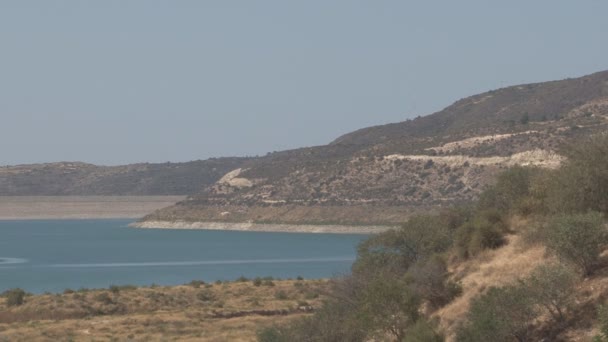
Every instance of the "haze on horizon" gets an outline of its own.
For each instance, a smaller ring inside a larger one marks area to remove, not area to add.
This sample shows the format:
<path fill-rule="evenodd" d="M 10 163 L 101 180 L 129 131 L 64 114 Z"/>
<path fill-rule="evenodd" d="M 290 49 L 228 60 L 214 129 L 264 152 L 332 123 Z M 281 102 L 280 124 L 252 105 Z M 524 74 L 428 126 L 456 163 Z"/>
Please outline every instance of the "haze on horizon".
<path fill-rule="evenodd" d="M 566 1 L 562 0 L 491 2 L 479 0 L 449 1 L 240 1 L 34 1 L 0 1 L 0 165 L 63 161 L 80 161 L 110 165 L 140 162 L 185 161 L 210 157 L 265 154 L 266 152 L 328 143 L 340 135 L 367 126 L 399 121 L 436 111 L 463 97 L 509 85 L 575 77 L 608 69 L 607 1 L 596 0 Z"/>

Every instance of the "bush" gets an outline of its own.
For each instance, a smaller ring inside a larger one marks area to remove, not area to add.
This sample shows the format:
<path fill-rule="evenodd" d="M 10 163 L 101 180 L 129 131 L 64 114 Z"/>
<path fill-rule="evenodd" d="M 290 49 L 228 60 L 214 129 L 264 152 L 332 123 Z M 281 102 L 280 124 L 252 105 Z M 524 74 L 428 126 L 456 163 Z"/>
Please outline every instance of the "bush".
<path fill-rule="evenodd" d="M 201 280 L 193 280 L 188 284 L 194 288 L 199 288 L 202 286 L 200 285 L 205 285 L 205 282 Z"/>
<path fill-rule="evenodd" d="M 435 323 L 433 324 L 424 319 L 419 319 L 407 332 L 407 334 L 403 340 L 403 342 L 444 342 L 444 336 L 440 333 L 439 333 Z"/>
<path fill-rule="evenodd" d="M 514 166 L 505 171 L 498 176 L 496 184 L 481 193 L 478 203 L 479 210 L 494 209 L 506 214 L 513 211 L 521 206 L 522 202 L 531 195 L 532 185 L 536 175 L 541 171 L 535 168 L 518 166 Z"/>
<path fill-rule="evenodd" d="M 405 337 L 408 330 L 419 318 L 420 297 L 404 282 L 384 276 L 369 280 L 361 290 L 358 300 L 357 312 L 359 316 L 360 322 L 363 326 L 367 326 L 366 330 L 372 333 L 377 332 L 382 335 L 388 332 L 395 337 L 396 341 L 402 341 Z"/>
<path fill-rule="evenodd" d="M 470 222 L 467 222 L 456 230 L 454 238 L 454 243 L 456 251 L 459 257 L 464 258 L 468 258 L 476 255 L 486 249 L 494 249 L 504 245 L 504 233 L 506 225 L 502 221 L 497 219 L 492 213 L 488 217 L 479 217 Z"/>
<path fill-rule="evenodd" d="M 113 304 L 113 301 L 109 294 L 107 292 L 103 292 L 98 294 L 94 297 L 96 301 L 100 302 L 106 305 Z"/>
<path fill-rule="evenodd" d="M 252 282 L 253 285 L 257 287 L 261 286 L 263 282 L 261 278 L 260 277 L 256 277 Z"/>
<path fill-rule="evenodd" d="M 533 299 L 523 286 L 508 286 L 500 288 L 493 287 L 489 289 L 487 293 L 473 300 L 469 311 L 467 315 L 467 323 L 459 329 L 457 341 L 465 342 L 496 341 L 512 341 L 514 338 L 519 341 L 528 341 L 531 333 L 531 323 L 538 314 Z"/>
<path fill-rule="evenodd" d="M 551 180 L 548 192 L 548 206 L 554 213 L 571 212 L 584 212 L 590 209 L 608 214 L 608 134 L 604 133 L 589 138 L 571 146 L 567 154 L 568 159 Z"/>
<path fill-rule="evenodd" d="M 576 285 L 580 280 L 578 276 L 573 270 L 566 266 L 561 264 L 547 265 L 540 266 L 534 270 L 531 274 L 522 284 L 528 288 L 529 295 L 533 297 L 535 302 L 546 310 L 552 317 L 556 321 L 561 323 L 564 319 L 564 313 L 569 310 L 574 302 L 574 289 Z"/>
<path fill-rule="evenodd" d="M 603 342 L 608 341 L 608 305 L 600 305 L 598 308 L 597 312 L 600 334 L 595 337 L 593 341 L 596 342 Z"/>
<path fill-rule="evenodd" d="M 11 307 L 12 306 L 19 306 L 23 304 L 26 293 L 25 291 L 19 288 L 15 288 L 15 289 L 8 290 L 3 293 L 2 296 L 6 298 L 6 302 L 7 306 Z"/>
<path fill-rule="evenodd" d="M 289 342 L 278 327 L 266 327 L 268 328 L 264 328 L 257 332 L 257 340 L 260 342 Z"/>
<path fill-rule="evenodd" d="M 452 238 L 449 230 L 439 217 L 427 215 L 418 215 L 409 219 L 400 229 L 388 231 L 374 236 L 361 243 L 358 248 L 358 257 L 353 267 L 353 273 L 369 274 L 374 273 L 386 273 L 403 275 L 409 267 L 418 261 L 426 259 L 434 254 L 446 251 L 452 244 Z"/>
<path fill-rule="evenodd" d="M 201 301 L 206 302 L 213 301 L 215 297 L 214 296 L 212 291 L 206 288 L 201 290 L 197 293 L 197 299 Z"/>
<path fill-rule="evenodd" d="M 438 308 L 445 305 L 462 293 L 462 289 L 460 285 L 448 280 L 449 272 L 448 274 L 447 265 L 444 259 L 438 256 L 437 255 L 425 262 L 420 262 L 410 268 L 405 279 L 410 283 L 420 297 L 425 300 L 434 308 Z"/>
<path fill-rule="evenodd" d="M 596 269 L 599 256 L 608 241 L 608 237 L 603 222 L 603 218 L 601 214 L 597 212 L 590 212 L 585 214 L 561 215 L 551 220 L 549 225 L 545 227 L 543 232 L 547 248 L 551 252 L 563 260 L 572 263 L 581 269 L 584 275 L 589 275 Z"/>
<path fill-rule="evenodd" d="M 275 295 L 275 299 L 281 300 L 285 300 L 289 299 L 289 297 L 285 291 L 281 290 L 277 291 L 276 290 L 274 297 Z"/>

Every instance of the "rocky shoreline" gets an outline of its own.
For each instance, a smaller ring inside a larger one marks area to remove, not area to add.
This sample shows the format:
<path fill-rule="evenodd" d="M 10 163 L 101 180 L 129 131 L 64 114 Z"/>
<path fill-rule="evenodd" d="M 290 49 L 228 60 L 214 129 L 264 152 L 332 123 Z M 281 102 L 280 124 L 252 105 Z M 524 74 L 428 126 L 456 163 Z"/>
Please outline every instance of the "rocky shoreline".
<path fill-rule="evenodd" d="M 134 228 L 155 229 L 185 229 L 208 230 L 224 230 L 243 231 L 266 232 L 314 233 L 358 234 L 370 234 L 382 232 L 395 227 L 387 226 L 366 226 L 344 225 L 325 225 L 293 224 L 274 224 L 243 222 L 198 222 L 176 221 L 141 221 L 130 224 L 129 226 Z"/>

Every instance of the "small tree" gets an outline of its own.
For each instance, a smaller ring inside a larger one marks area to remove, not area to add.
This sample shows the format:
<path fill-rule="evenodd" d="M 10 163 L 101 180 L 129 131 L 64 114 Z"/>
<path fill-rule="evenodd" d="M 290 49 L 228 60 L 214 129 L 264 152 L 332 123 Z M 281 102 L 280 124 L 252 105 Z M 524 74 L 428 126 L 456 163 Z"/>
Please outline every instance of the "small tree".
<path fill-rule="evenodd" d="M 603 218 L 601 214 L 597 212 L 589 212 L 584 214 L 562 215 L 555 218 L 551 221 L 548 227 L 544 228 L 547 249 L 561 259 L 565 261 L 573 263 L 581 269 L 584 275 L 590 275 L 596 267 L 599 256 L 607 242 L 608 238 L 603 222 Z"/>
<path fill-rule="evenodd" d="M 454 298 L 462 293 L 462 289 L 460 285 L 448 279 L 449 273 L 447 269 L 447 265 L 444 259 L 438 256 L 435 256 L 426 261 L 418 263 L 411 267 L 407 274 L 406 279 L 420 296 L 423 299 L 427 301 L 434 308 L 438 308 L 448 303 Z"/>
<path fill-rule="evenodd" d="M 437 330 L 436 324 L 430 322 L 424 319 L 420 319 L 408 330 L 407 334 L 403 340 L 403 342 L 444 342 L 444 336 Z"/>
<path fill-rule="evenodd" d="M 393 335 L 397 341 L 403 341 L 409 328 L 415 324 L 419 317 L 420 298 L 403 282 L 385 277 L 378 277 L 371 280 L 364 289 L 359 301 L 358 310 L 358 315 L 361 321 L 369 324 L 371 332 L 378 331 L 382 336 L 386 331 Z"/>
<path fill-rule="evenodd" d="M 492 249 L 500 247 L 504 244 L 504 236 L 505 224 L 501 221 L 495 221 L 491 218 L 482 215 L 471 221 L 466 223 L 457 229 L 455 233 L 454 242 L 455 247 L 458 254 L 461 258 L 467 258 L 475 255 L 486 249 Z"/>
<path fill-rule="evenodd" d="M 589 210 L 599 211 L 608 214 L 608 134 L 604 133 L 589 138 L 570 147 L 567 155 L 568 159 L 552 178 L 548 192 L 547 205 L 554 212 L 560 213 L 565 212 L 583 212 Z"/>
<path fill-rule="evenodd" d="M 542 307 L 552 316 L 555 321 L 560 322 L 564 321 L 564 314 L 572 305 L 574 301 L 574 288 L 579 281 L 579 276 L 570 268 L 561 264 L 545 265 L 537 267 L 528 278 L 522 282 L 529 289 L 530 295 L 534 297 L 536 303 Z"/>
<path fill-rule="evenodd" d="M 25 291 L 19 288 L 15 288 L 7 291 L 3 294 L 6 298 L 6 302 L 7 306 L 19 306 L 23 304 L 26 293 Z"/>
<path fill-rule="evenodd" d="M 514 339 L 521 342 L 529 340 L 531 332 L 531 323 L 537 315 L 537 311 L 533 300 L 524 287 L 513 285 L 500 288 L 490 288 L 487 293 L 474 300 L 467 316 L 467 324 L 462 327 L 458 333 L 458 341 L 467 342 L 492 341 L 510 341 Z"/>
<path fill-rule="evenodd" d="M 358 258 L 353 267 L 353 273 L 369 273 L 386 272 L 403 276 L 409 267 L 420 260 L 426 259 L 437 253 L 445 252 L 452 245 L 452 238 L 449 230 L 439 217 L 427 215 L 419 215 L 411 218 L 399 229 L 385 232 L 372 237 L 358 246 Z"/>

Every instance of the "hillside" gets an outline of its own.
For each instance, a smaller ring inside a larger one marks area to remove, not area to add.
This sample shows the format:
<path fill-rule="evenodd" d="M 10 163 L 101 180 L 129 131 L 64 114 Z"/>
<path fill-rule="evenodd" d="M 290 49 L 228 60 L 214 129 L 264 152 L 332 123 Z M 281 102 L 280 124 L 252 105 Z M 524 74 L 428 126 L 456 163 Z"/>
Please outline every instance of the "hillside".
<path fill-rule="evenodd" d="M 121 166 L 99 166 L 77 162 L 64 162 L 44 164 L 9 166 L 0 167 L 0 196 L 64 196 L 68 195 L 81 196 L 118 196 L 187 195 L 214 183 L 226 173 L 240 166 L 248 158 L 219 158 L 193 162 L 177 163 L 151 164 L 147 163 Z"/>
<path fill-rule="evenodd" d="M 7 341 L 174 341 L 253 341 L 260 328 L 306 316 L 316 307 L 320 306 L 328 284 L 328 280 L 263 280 L 259 282 L 243 280 L 242 281 L 206 283 L 199 281 L 194 281 L 187 285 L 170 287 L 158 287 L 113 286 L 109 289 L 94 289 L 65 290 L 63 294 L 26 295 L 20 305 L 8 305 L 9 290 L 0 296 L 0 340 Z"/>
<path fill-rule="evenodd" d="M 562 150 L 568 143 L 608 128 L 608 70 L 580 78 L 508 87 L 465 98 L 436 113 L 404 122 L 366 128 L 340 137 L 328 145 L 273 153 L 245 161 L 213 184 L 174 206 L 157 211 L 146 217 L 144 221 L 239 222 L 305 224 L 396 224 L 415 212 L 473 200 L 501 169 L 514 165 L 534 165 L 554 169 L 563 161 Z"/>

